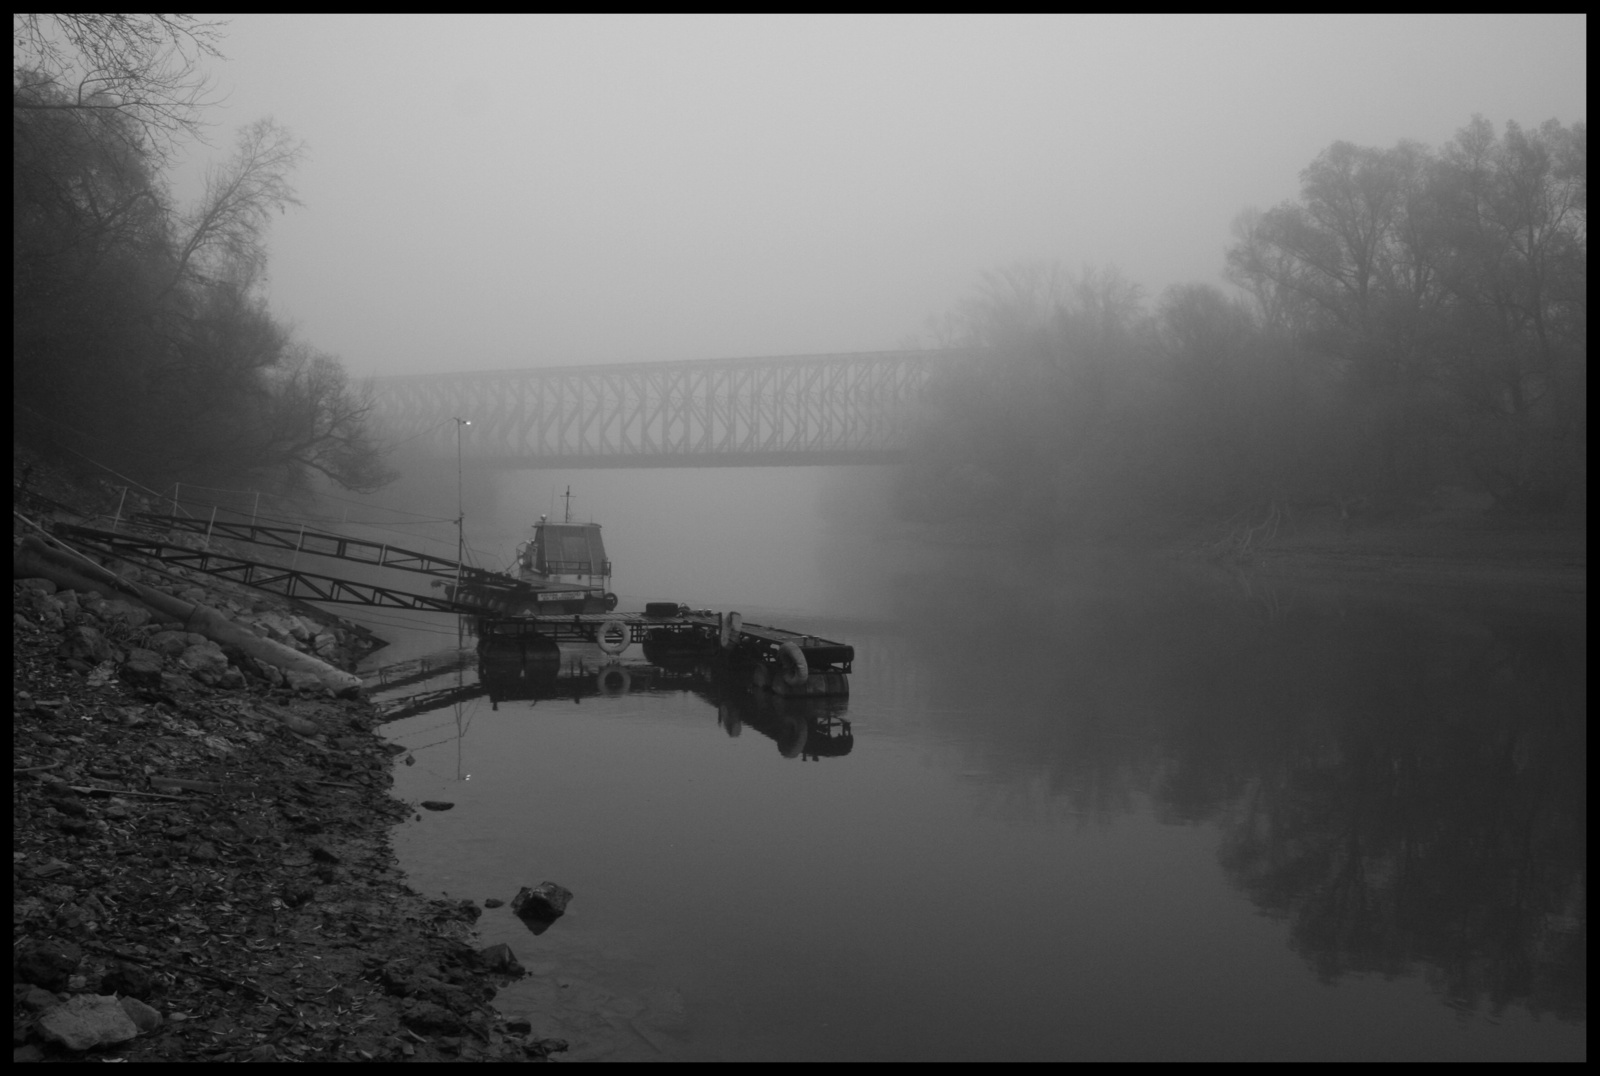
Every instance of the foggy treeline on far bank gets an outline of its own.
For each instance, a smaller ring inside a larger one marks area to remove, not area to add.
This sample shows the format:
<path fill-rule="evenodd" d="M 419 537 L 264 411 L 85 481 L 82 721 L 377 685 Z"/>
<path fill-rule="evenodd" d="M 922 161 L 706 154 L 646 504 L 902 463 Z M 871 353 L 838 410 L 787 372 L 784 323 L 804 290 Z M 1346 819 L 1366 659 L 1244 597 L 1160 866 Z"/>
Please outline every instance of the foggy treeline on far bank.
<path fill-rule="evenodd" d="M 1499 134 L 1479 117 L 1437 151 L 1409 142 L 1385 150 L 1335 142 L 1304 169 L 1299 200 L 1238 218 L 1225 264 L 1235 295 L 1207 283 L 1172 287 L 1152 305 L 1117 271 L 1026 264 L 984 274 L 979 292 L 946 323 L 945 340 L 991 350 L 989 361 L 944 381 L 901 490 L 902 508 L 917 517 L 976 510 L 1011 517 L 1035 533 L 1106 537 L 1245 513 L 1263 525 L 1297 509 L 1333 509 L 1341 520 L 1413 508 L 1443 487 L 1479 489 L 1507 514 L 1550 513 L 1583 499 L 1586 435 L 1586 128 L 1549 122 L 1533 130 L 1510 124 Z"/>

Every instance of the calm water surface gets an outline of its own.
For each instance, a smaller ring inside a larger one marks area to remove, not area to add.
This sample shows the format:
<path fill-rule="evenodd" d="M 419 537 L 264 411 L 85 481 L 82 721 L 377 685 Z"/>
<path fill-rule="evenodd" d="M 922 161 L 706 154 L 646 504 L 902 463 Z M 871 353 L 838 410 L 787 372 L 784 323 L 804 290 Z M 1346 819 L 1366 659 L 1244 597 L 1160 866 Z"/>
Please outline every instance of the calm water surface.
<path fill-rule="evenodd" d="M 854 644 L 852 696 L 812 708 L 645 666 L 636 646 L 602 679 L 599 651 L 570 650 L 553 685 L 545 668 L 480 680 L 475 662 L 420 671 L 402 660 L 454 644 L 454 636 L 402 631 L 376 662 L 407 678 L 378 695 L 400 715 L 386 730 L 415 760 L 398 768 L 398 796 L 455 803 L 399 828 L 396 849 L 419 890 L 481 901 L 552 879 L 577 894 L 567 915 L 537 936 L 503 907 L 479 920 L 483 944 L 506 941 L 533 974 L 498 997 L 504 1012 L 533 1014 L 538 1032 L 570 1039 L 576 1059 L 1583 1059 L 1586 1055 L 1586 631 L 1582 600 L 1553 603 L 1442 592 L 1379 594 L 1181 577 L 1150 565 L 1053 564 L 980 588 L 955 564 L 899 575 L 883 618 L 851 622 L 748 610 L 745 615 Z"/>

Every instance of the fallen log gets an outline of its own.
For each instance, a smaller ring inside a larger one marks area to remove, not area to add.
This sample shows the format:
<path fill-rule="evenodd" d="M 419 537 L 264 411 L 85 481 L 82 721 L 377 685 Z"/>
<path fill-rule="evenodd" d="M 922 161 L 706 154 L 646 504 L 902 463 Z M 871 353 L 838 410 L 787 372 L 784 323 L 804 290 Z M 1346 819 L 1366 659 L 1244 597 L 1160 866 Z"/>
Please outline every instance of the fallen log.
<path fill-rule="evenodd" d="M 311 677 L 338 697 L 357 697 L 363 688 L 359 678 L 315 657 L 263 637 L 226 619 L 214 609 L 184 601 L 147 586 L 127 581 L 76 552 L 64 553 L 31 534 L 14 549 L 13 578 L 46 578 L 65 589 L 109 591 L 138 604 L 165 620 L 182 622 L 184 630 L 199 633 L 225 647 L 232 647 L 259 661 L 265 662 L 287 673 L 297 672 Z"/>

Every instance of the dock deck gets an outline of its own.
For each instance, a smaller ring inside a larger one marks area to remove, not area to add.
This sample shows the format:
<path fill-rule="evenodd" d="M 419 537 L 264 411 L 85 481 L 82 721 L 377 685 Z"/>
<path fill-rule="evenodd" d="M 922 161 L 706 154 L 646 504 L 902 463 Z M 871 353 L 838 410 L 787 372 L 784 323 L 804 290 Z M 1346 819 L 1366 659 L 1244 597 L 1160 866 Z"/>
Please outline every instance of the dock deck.
<path fill-rule="evenodd" d="M 609 653 L 620 654 L 630 642 L 704 653 L 724 652 L 733 659 L 777 665 L 785 645 L 793 644 L 804 657 L 806 668 L 813 673 L 850 673 L 855 650 L 850 645 L 782 628 L 742 622 L 736 613 L 721 614 L 707 610 L 663 614 L 637 613 L 575 614 L 551 616 L 485 617 L 478 620 L 478 632 L 481 642 L 528 640 L 541 637 L 558 643 L 584 641 L 596 643 Z"/>

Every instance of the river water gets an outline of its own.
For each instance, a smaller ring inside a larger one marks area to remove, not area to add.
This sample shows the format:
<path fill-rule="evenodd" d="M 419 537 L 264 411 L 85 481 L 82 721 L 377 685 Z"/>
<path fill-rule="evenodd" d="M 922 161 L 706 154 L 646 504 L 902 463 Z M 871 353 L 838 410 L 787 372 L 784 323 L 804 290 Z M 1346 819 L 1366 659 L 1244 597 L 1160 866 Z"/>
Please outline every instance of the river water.
<path fill-rule="evenodd" d="M 482 901 L 551 879 L 576 893 L 568 914 L 538 934 L 501 907 L 478 921 L 484 944 L 506 941 L 532 974 L 498 996 L 503 1012 L 531 1014 L 537 1033 L 569 1039 L 574 1059 L 873 1060 L 1175 1059 L 1583 1059 L 1586 1055 L 1586 626 L 1582 599 L 1270 584 L 1117 558 L 1051 558 L 975 575 L 970 548 L 901 556 L 878 579 L 871 615 L 823 616 L 821 610 L 743 608 L 745 618 L 847 641 L 857 650 L 850 698 L 805 706 L 718 681 L 694 669 L 656 670 L 633 647 L 612 670 L 595 648 L 568 648 L 559 668 L 498 665 L 484 684 L 470 650 L 455 662 L 456 624 L 441 619 L 388 629 L 379 700 L 400 715 L 385 730 L 410 752 L 396 765 L 399 797 L 452 802 L 449 812 L 422 811 L 396 831 L 396 851 L 419 891 Z M 624 595 L 624 609 L 673 594 Z"/>

